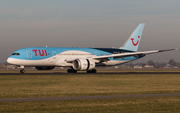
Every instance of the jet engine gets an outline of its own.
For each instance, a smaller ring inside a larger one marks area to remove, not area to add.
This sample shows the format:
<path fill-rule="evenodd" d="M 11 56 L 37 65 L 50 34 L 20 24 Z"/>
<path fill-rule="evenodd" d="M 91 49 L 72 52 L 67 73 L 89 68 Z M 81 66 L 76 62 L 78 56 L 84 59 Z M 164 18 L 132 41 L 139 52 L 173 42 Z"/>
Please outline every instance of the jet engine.
<path fill-rule="evenodd" d="M 54 66 L 36 66 L 35 68 L 38 70 L 51 70 L 55 68 Z"/>
<path fill-rule="evenodd" d="M 78 58 L 79 59 L 75 59 L 73 62 L 73 69 L 75 70 L 79 70 L 77 71 L 82 70 L 91 70 L 95 68 L 95 63 L 92 59 L 88 59 Z"/>

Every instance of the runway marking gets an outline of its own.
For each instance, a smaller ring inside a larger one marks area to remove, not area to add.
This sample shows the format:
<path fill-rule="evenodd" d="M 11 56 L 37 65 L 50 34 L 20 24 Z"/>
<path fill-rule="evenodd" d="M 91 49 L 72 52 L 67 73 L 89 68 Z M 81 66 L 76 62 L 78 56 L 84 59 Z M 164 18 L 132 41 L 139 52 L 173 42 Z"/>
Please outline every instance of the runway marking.
<path fill-rule="evenodd" d="M 161 97 L 176 96 L 180 96 L 180 93 L 175 93 L 177 94 L 149 94 L 133 95 L 116 95 L 100 96 L 85 96 L 69 97 L 51 97 L 35 98 L 22 98 L 6 99 L 0 99 L 0 102 L 33 102 L 48 101 L 53 101 L 68 100 L 80 100 L 95 99 L 111 99 L 126 98 L 138 98 L 153 97 Z"/>

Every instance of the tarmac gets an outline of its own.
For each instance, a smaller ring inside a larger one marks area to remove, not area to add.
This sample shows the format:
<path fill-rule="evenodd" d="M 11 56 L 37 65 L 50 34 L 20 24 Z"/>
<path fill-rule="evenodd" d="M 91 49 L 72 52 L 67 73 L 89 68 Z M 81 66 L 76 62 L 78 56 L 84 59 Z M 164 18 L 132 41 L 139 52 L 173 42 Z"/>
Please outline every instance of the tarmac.
<path fill-rule="evenodd" d="M 0 102 L 33 102 L 48 101 L 55 101 L 70 100 L 81 100 L 96 99 L 112 99 L 127 98 L 138 98 L 153 97 L 163 97 L 176 96 L 180 96 L 180 93 L 175 93 L 177 94 L 149 94 L 133 95 L 115 95 L 99 96 L 84 96 L 68 97 L 51 97 L 35 98 L 21 98 L 5 99 L 0 99 Z"/>
<path fill-rule="evenodd" d="M 132 74 L 130 75 L 137 74 L 180 74 L 180 72 L 107 72 L 93 73 L 67 73 L 59 72 L 55 72 L 53 73 L 0 73 L 0 76 L 11 75 L 78 75 L 76 74 L 81 75 L 85 75 L 83 74 L 90 75 L 100 75 L 104 74 L 102 75 L 109 74 L 115 75 L 120 74 L 128 74 L 126 75 Z"/>

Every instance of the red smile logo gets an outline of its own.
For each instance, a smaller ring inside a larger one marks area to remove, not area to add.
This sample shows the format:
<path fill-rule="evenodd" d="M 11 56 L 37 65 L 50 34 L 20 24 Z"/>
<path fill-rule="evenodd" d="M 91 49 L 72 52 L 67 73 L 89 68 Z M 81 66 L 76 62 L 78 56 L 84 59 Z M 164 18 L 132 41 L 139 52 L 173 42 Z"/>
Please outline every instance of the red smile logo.
<path fill-rule="evenodd" d="M 134 38 L 131 38 L 132 42 L 133 45 L 136 46 L 138 45 L 139 41 L 138 39 L 137 43 L 134 43 Z M 137 37 L 140 38 L 140 36 Z"/>

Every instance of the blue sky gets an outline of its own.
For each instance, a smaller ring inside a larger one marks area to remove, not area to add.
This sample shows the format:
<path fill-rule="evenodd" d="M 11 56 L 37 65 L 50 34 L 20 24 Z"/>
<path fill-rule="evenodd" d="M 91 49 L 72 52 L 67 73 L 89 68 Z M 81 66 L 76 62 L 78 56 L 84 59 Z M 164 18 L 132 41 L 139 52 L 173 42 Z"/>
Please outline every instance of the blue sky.
<path fill-rule="evenodd" d="M 4 62 L 11 53 L 16 50 L 24 47 L 41 46 L 70 47 L 118 47 L 122 46 L 127 39 L 131 34 L 136 27 L 141 23 L 146 23 L 141 42 L 139 49 L 139 51 L 151 50 L 158 49 L 167 49 L 176 47 L 180 49 L 179 41 L 180 41 L 179 35 L 180 17 L 180 6 L 179 8 L 180 1 L 176 0 L 125 0 L 63 0 L 0 0 L 0 38 L 1 36 L 0 47 L 1 56 L 0 62 Z M 179 50 L 177 50 L 172 52 L 162 53 L 148 56 L 138 61 L 139 62 L 146 62 L 147 60 L 162 61 L 166 61 L 172 58 L 180 62 L 179 55 Z"/>

